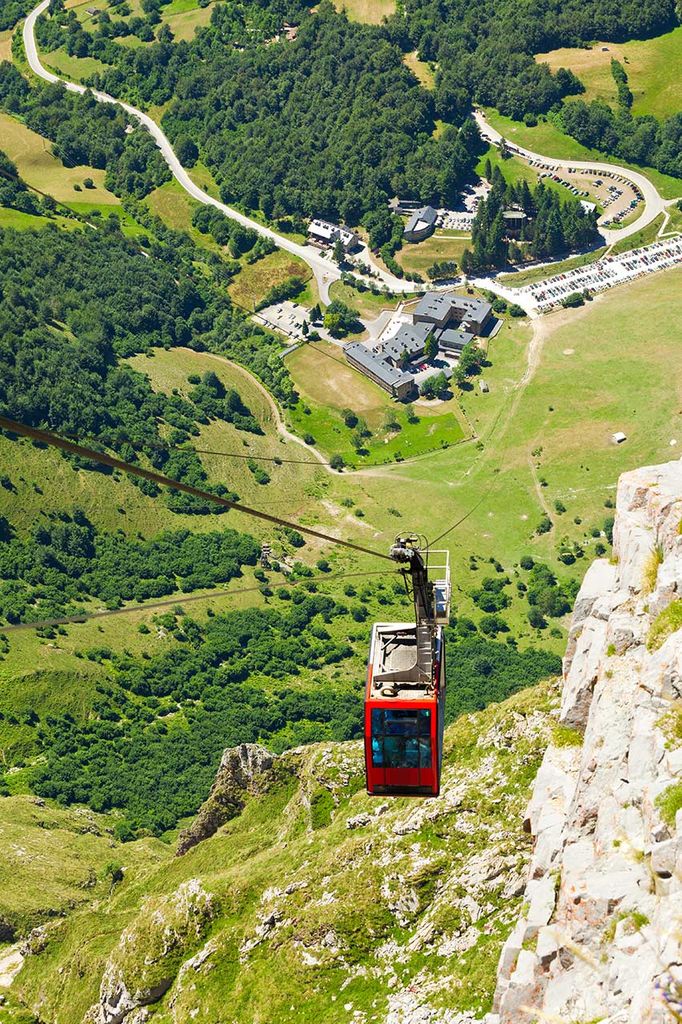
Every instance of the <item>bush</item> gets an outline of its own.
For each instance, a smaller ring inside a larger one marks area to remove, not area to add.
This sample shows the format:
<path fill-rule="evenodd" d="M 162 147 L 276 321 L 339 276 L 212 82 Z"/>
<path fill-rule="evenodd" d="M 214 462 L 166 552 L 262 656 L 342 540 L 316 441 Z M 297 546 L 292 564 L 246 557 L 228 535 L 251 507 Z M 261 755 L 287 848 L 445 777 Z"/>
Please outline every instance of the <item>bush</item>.
<path fill-rule="evenodd" d="M 541 519 L 536 529 L 536 533 L 540 535 L 547 533 L 552 530 L 553 524 L 551 520 L 548 515 L 544 515 Z"/>
<path fill-rule="evenodd" d="M 565 308 L 575 308 L 584 305 L 584 297 L 581 293 L 572 293 L 562 299 L 560 304 Z"/>
<path fill-rule="evenodd" d="M 513 303 L 508 306 L 508 311 L 511 316 L 517 318 L 521 318 L 527 316 L 525 311 L 519 304 Z"/>

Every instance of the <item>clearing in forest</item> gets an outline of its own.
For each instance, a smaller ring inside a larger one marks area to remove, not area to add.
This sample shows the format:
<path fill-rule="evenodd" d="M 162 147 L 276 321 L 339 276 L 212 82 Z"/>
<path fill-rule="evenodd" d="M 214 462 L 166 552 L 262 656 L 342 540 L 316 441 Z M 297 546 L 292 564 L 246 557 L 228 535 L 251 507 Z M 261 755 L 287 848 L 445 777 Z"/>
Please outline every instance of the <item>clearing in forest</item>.
<path fill-rule="evenodd" d="M 588 100 L 600 98 L 614 105 L 617 100 L 616 86 L 611 71 L 611 60 L 615 58 L 622 63 L 628 76 L 628 85 L 633 94 L 633 114 L 638 115 L 651 114 L 663 119 L 682 108 L 682 86 L 679 70 L 682 59 L 682 26 L 672 31 L 656 38 L 619 43 L 596 42 L 590 49 L 562 48 L 535 56 L 537 61 L 547 63 L 554 71 L 563 66 L 573 71 L 585 85 L 586 92 L 582 98 Z"/>

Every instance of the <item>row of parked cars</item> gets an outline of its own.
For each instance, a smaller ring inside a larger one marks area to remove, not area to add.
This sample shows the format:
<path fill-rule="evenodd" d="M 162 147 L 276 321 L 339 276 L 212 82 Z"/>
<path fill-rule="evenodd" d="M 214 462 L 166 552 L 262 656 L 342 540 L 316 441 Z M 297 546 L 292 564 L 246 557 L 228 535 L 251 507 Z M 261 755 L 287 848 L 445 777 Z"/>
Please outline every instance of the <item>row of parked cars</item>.
<path fill-rule="evenodd" d="M 539 174 L 539 178 L 550 178 L 550 179 L 566 188 L 577 197 L 588 197 L 590 193 L 586 190 L 580 190 L 570 182 L 562 178 L 556 173 L 554 173 L 550 170 L 546 170 Z"/>
<path fill-rule="evenodd" d="M 617 256 L 607 256 L 590 265 L 565 272 L 527 286 L 520 290 L 535 302 L 540 311 L 546 311 L 557 305 L 569 295 L 579 292 L 599 292 L 620 283 L 633 280 L 646 274 L 682 263 L 682 235 L 671 239 L 659 240 L 651 244 Z"/>

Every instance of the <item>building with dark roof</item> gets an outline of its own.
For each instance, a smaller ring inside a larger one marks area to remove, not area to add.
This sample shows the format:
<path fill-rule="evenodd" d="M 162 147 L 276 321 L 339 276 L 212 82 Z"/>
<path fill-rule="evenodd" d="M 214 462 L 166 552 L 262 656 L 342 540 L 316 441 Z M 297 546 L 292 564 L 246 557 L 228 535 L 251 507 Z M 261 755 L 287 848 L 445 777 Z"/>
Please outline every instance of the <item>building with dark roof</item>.
<path fill-rule="evenodd" d="M 354 342 L 344 346 L 344 354 L 350 365 L 354 367 L 385 390 L 395 398 L 403 398 L 410 394 L 414 386 L 414 378 L 409 374 L 394 366 L 379 354 L 372 351 L 360 342 Z"/>
<path fill-rule="evenodd" d="M 470 343 L 475 337 L 473 333 L 453 327 L 442 329 L 437 335 L 439 349 L 447 353 L 460 353 L 466 345 Z"/>
<path fill-rule="evenodd" d="M 381 345 L 380 354 L 395 366 L 399 366 L 403 361 L 404 356 L 409 361 L 424 353 L 427 339 L 433 331 L 432 325 L 425 323 L 403 324 L 395 335 Z"/>
<path fill-rule="evenodd" d="M 475 334 L 481 334 L 492 315 L 492 305 L 486 301 L 475 297 L 445 292 L 426 292 L 419 302 L 413 314 L 414 323 L 429 323 L 441 329 L 453 325 L 459 325 Z"/>
<path fill-rule="evenodd" d="M 425 206 L 412 213 L 408 220 L 403 233 L 404 239 L 409 242 L 417 242 L 422 240 L 431 235 L 435 228 L 438 215 L 436 210 L 430 206 Z"/>
<path fill-rule="evenodd" d="M 506 235 L 513 235 L 520 234 L 529 219 L 523 210 L 516 208 L 504 210 L 502 215 L 505 228 Z"/>
<path fill-rule="evenodd" d="M 340 240 L 346 252 L 354 251 L 360 247 L 360 240 L 358 234 L 345 227 L 314 218 L 310 223 L 308 229 L 308 239 L 311 243 L 320 246 L 333 245 Z"/>

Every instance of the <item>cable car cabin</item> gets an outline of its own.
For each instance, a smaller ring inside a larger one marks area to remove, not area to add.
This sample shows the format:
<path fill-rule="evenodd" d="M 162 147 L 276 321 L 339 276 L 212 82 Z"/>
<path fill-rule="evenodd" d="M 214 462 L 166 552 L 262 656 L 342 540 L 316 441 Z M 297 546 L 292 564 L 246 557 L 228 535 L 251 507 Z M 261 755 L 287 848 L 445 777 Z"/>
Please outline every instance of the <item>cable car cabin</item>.
<path fill-rule="evenodd" d="M 369 659 L 365 705 L 365 756 L 368 793 L 380 795 L 412 795 L 435 796 L 439 794 L 442 756 L 446 675 L 445 670 L 445 651 L 442 626 L 436 627 L 432 659 L 430 637 L 428 655 L 431 671 L 430 678 L 422 679 L 418 659 L 418 629 L 414 624 L 382 623 L 374 625 Z"/>
<path fill-rule="evenodd" d="M 410 567 L 403 570 L 406 584 L 414 599 L 416 623 L 378 623 L 373 626 L 366 685 L 364 723 L 367 793 L 386 795 L 439 795 L 442 757 L 446 679 L 444 624 L 448 623 L 450 608 L 449 556 L 447 552 L 432 552 L 429 566 L 429 550 L 419 550 L 416 537 L 398 538 L 391 551 L 391 558 Z M 443 556 L 440 564 L 433 566 L 434 555 Z M 438 574 L 435 580 L 429 578 L 429 570 Z"/>

